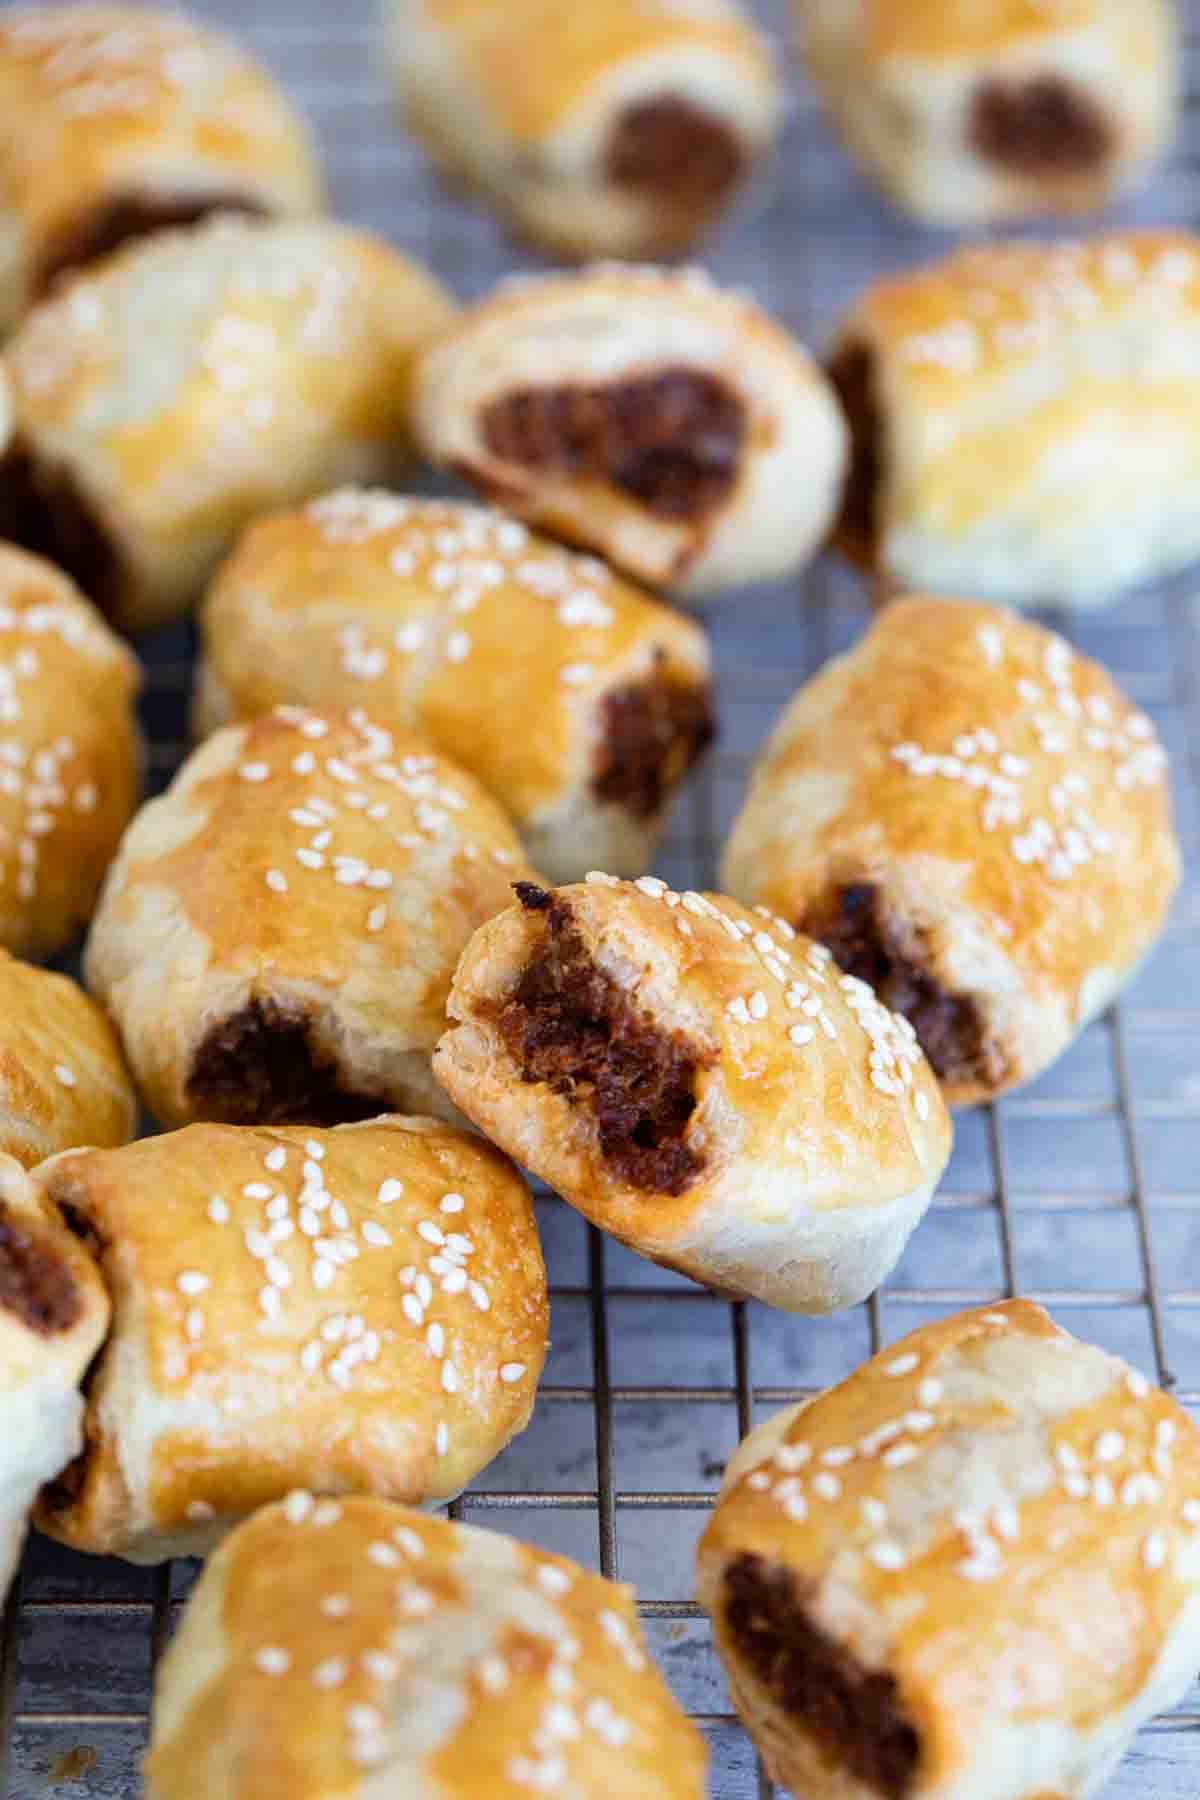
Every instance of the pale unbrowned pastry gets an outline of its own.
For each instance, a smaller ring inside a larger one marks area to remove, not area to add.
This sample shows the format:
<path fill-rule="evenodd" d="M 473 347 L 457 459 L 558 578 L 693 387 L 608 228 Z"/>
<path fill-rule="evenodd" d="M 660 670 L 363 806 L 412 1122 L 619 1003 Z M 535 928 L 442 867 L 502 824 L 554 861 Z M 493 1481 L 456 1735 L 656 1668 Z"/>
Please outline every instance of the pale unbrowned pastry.
<path fill-rule="evenodd" d="M 188 760 L 165 795 L 142 808 L 123 841 L 92 926 L 85 961 L 87 984 L 112 1014 L 146 1103 L 164 1125 L 214 1118 L 232 1123 L 339 1122 L 394 1110 L 446 1112 L 428 1060 L 445 1023 L 445 1001 L 456 962 L 474 929 L 511 901 L 511 884 L 532 874 L 510 822 L 473 779 L 415 735 L 387 733 L 357 712 L 332 718 L 290 707 L 218 733 Z"/>
<path fill-rule="evenodd" d="M 152 626 L 184 610 L 248 520 L 271 506 L 292 503 L 340 482 L 389 480 L 409 461 L 409 387 L 413 351 L 450 316 L 450 302 L 433 277 L 378 239 L 325 220 L 242 220 L 225 216 L 135 242 L 83 272 L 31 311 L 7 347 L 14 429 L 0 464 L 0 523 L 8 536 L 59 561 L 113 620 L 127 630 Z"/>
<path fill-rule="evenodd" d="M 586 883 L 549 892 L 525 883 L 518 890 L 521 903 L 476 932 L 460 963 L 447 1007 L 452 1024 L 434 1055 L 434 1073 L 467 1117 L 597 1224 L 641 1253 L 723 1293 L 752 1296 L 789 1311 L 825 1312 L 863 1300 L 892 1270 L 950 1156 L 951 1123 L 910 1026 L 881 1007 L 865 983 L 839 974 L 827 950 L 798 937 L 788 924 L 719 896 L 673 892 L 657 877 L 626 884 L 596 873 Z"/>
<path fill-rule="evenodd" d="M 706 1757 L 700 1735 L 671 1696 L 647 1654 L 631 1589 L 501 1535 L 450 1523 L 369 1498 L 331 1504 L 300 1490 L 241 1526 L 209 1562 L 158 1673 L 146 1780 L 148 1800 L 191 1800 L 200 1793 L 238 1800 L 285 1794 L 289 1800 L 369 1800 L 385 1794 L 434 1800 L 527 1800 L 531 1792 L 579 1800 L 704 1800 Z"/>
<path fill-rule="evenodd" d="M 49 955 L 64 947 L 91 915 L 98 887 L 137 802 L 141 769 L 141 744 L 133 708 L 141 677 L 138 663 L 66 576 L 41 559 L 0 542 L 0 944 L 29 956 Z"/>
<path fill-rule="evenodd" d="M 83 1452 L 39 1500 L 39 1527 L 77 1549 L 148 1563 L 179 1554 L 203 1554 L 235 1521 L 300 1484 L 324 1494 L 371 1493 L 419 1504 L 441 1504 L 458 1493 L 528 1422 L 547 1345 L 546 1279 L 529 1192 L 501 1154 L 472 1135 L 426 1119 L 389 1117 L 327 1130 L 199 1125 L 112 1151 L 67 1152 L 38 1171 L 38 1183 L 98 1255 L 113 1301 L 112 1331 L 88 1384 Z"/>
<path fill-rule="evenodd" d="M 1048 244 L 1008 243 L 964 249 L 929 267 L 866 288 L 839 327 L 828 368 L 849 420 L 853 451 L 834 542 L 887 585 L 1026 603 L 1047 600 L 1070 607 L 1097 606 L 1132 585 L 1164 575 L 1200 554 L 1200 520 L 1192 500 L 1200 469 L 1200 239 L 1183 233 L 1146 232 Z"/>
<path fill-rule="evenodd" d="M 378 491 L 344 490 L 252 525 L 218 576 L 203 609 L 204 658 L 198 675 L 196 719 L 201 732 L 287 701 L 344 709 L 360 702 L 388 728 L 419 730 L 481 781 L 513 817 L 533 862 L 553 879 L 574 880 L 599 863 L 636 876 L 648 866 L 676 788 L 713 734 L 709 649 L 700 627 L 613 574 L 603 563 L 552 546 L 509 518 L 456 502 L 402 498 Z"/>
<path fill-rule="evenodd" d="M 115 1032 L 99 1007 L 69 977 L 21 962 L 0 949 L 0 1152 L 31 1168 L 57 1152 L 79 1146 L 115 1147 L 132 1138 L 137 1124 L 137 1102 Z"/>
<path fill-rule="evenodd" d="M 1107 673 L 1057 636 L 1003 609 L 958 601 L 908 598 L 889 605 L 853 652 L 831 663 L 797 693 L 767 743 L 725 850 L 723 883 L 744 901 L 764 903 L 831 948 L 842 967 L 872 984 L 884 1002 L 910 1019 L 952 1103 L 967 1103 L 996 1095 L 1042 1071 L 1129 980 L 1162 929 L 1182 869 L 1171 813 L 1166 755 L 1148 718 L 1131 705 Z"/>
<path fill-rule="evenodd" d="M 912 1333 L 820 1398 L 785 1411 L 750 1434 L 729 1464 L 721 1497 L 699 1551 L 699 1597 L 710 1614 L 733 1700 L 775 1779 L 808 1800 L 1078 1800 L 1100 1791 L 1142 1722 L 1182 1697 L 1200 1659 L 1200 1435 L 1187 1413 L 1125 1363 L 1060 1331 L 1041 1308 L 1019 1299 L 936 1322 Z"/>
<path fill-rule="evenodd" d="M 132 238 L 223 210 L 290 215 L 319 211 L 323 189 L 305 128 L 271 78 L 233 41 L 174 12 L 86 1 L 82 4 L 12 5 L 0 17 L 0 329 L 6 328 L 61 274 L 92 261 Z"/>
<path fill-rule="evenodd" d="M 737 1 L 593 0 L 574 6 L 556 0 L 388 0 L 385 15 L 389 60 L 403 118 L 445 170 L 476 188 L 509 224 L 534 241 L 562 255 L 658 256 L 679 253 L 703 237 L 765 158 L 780 125 L 781 97 L 775 63 L 767 45 Z"/>
<path fill-rule="evenodd" d="M 72 1236 L 26 1171 L 9 1157 L 0 1154 L 0 1420 L 0 1605 L 15 1571 L 31 1507 L 42 1484 L 56 1477 L 80 1450 L 84 1404 L 79 1385 L 104 1336 L 109 1317 L 109 1303 L 97 1269 L 83 1246 Z"/>
<path fill-rule="evenodd" d="M 638 579 L 688 599 L 793 572 L 813 553 L 834 518 L 847 458 L 847 432 L 829 384 L 801 344 L 742 293 L 719 289 L 701 272 L 603 265 L 574 274 L 514 279 L 468 310 L 436 338 L 420 360 L 414 380 L 414 431 L 429 458 L 466 478 L 499 504 L 551 532 L 606 557 Z"/>
<path fill-rule="evenodd" d="M 794 0 L 809 69 L 849 147 L 896 202 L 932 225 L 963 226 L 1038 214 L 1075 213 L 1100 207 L 1139 184 L 1168 139 L 1176 120 L 1178 18 L 1172 0 L 877 0 Z"/>

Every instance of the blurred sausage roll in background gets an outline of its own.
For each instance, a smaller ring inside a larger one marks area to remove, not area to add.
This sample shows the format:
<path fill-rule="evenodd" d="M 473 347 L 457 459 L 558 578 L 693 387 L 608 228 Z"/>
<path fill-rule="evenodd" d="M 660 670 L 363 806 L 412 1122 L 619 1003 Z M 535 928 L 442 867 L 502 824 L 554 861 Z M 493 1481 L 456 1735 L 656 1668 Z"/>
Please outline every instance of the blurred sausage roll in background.
<path fill-rule="evenodd" d="M 704 236 L 765 157 L 774 139 L 782 112 L 775 60 L 744 10 L 731 0 L 681 6 L 669 0 L 589 0 L 585 6 L 549 0 L 386 0 L 385 19 L 393 78 L 404 119 L 444 169 L 479 190 L 513 228 L 551 251 L 568 256 L 659 257 L 684 251 Z"/>
<path fill-rule="evenodd" d="M 13 393 L 13 432 L 0 464 L 0 532 L 62 564 L 119 627 L 138 630 L 164 621 L 188 606 L 241 527 L 264 508 L 299 500 L 341 481 L 390 479 L 409 461 L 409 377 L 413 351 L 450 316 L 450 303 L 434 279 L 380 240 L 325 220 L 268 222 L 220 218 L 133 244 L 76 279 L 29 315 L 7 349 Z"/>
<path fill-rule="evenodd" d="M 806 1800 L 1076 1800 L 1099 1794 L 1142 1722 L 1176 1704 L 1192 1680 L 1200 1654 L 1200 1435 L 1186 1411 L 1118 1358 L 1072 1338 L 1030 1301 L 1014 1300 L 929 1324 L 892 1345 L 834 1388 L 761 1424 L 730 1460 L 718 1505 L 699 1548 L 699 1597 L 710 1616 L 735 1705 L 775 1780 Z"/>
<path fill-rule="evenodd" d="M 769 907 L 830 948 L 843 969 L 869 982 L 883 1002 L 909 1018 L 952 1103 L 989 1098 L 1041 1072 L 1121 989 L 1158 937 L 1180 878 L 1182 861 L 1172 822 L 1166 755 L 1149 718 L 1132 706 L 1106 672 L 1056 636 L 1006 610 L 973 603 L 910 597 L 888 606 L 856 649 L 829 664 L 798 692 L 767 741 L 726 848 L 721 875 L 730 893 Z"/>
<path fill-rule="evenodd" d="M 595 872 L 586 883 L 549 892 L 523 883 L 519 905 L 478 931 L 462 957 L 448 1004 L 451 1026 L 435 1052 L 435 1074 L 468 1118 L 594 1222 L 646 1256 L 728 1295 L 756 1297 L 790 1312 L 828 1312 L 863 1300 L 892 1269 L 931 1196 L 951 1152 L 951 1123 L 911 1027 L 885 1010 L 862 981 L 840 974 L 827 950 L 798 937 L 788 924 L 718 896 L 674 892 L 654 876 L 629 884 Z"/>
<path fill-rule="evenodd" d="M 904 0 L 793 0 L 809 69 L 849 147 L 897 203 L 932 225 L 963 226 L 1038 214 L 1075 213 L 1100 207 L 1139 184 L 1173 132 L 1177 102 L 1175 0 Z"/>
<path fill-rule="evenodd" d="M 99 1273 L 87 1251 L 66 1228 L 37 1185 L 17 1162 L 0 1154 L 0 1419 L 0 1600 L 2 1604 L 19 1559 L 31 1507 L 43 1483 L 53 1480 L 80 1450 L 84 1406 L 80 1384 L 106 1333 L 110 1307 Z"/>
<path fill-rule="evenodd" d="M 430 1073 L 430 1055 L 444 1027 L 446 997 L 456 962 L 475 928 L 511 902 L 511 883 L 533 875 L 508 819 L 472 778 L 413 735 L 391 735 L 359 714 L 331 718 L 289 707 L 217 734 L 188 760 L 166 793 L 141 809 L 124 839 L 92 925 L 85 961 L 87 983 L 113 1016 L 146 1103 L 164 1126 L 211 1118 L 234 1123 L 339 1122 L 389 1111 L 446 1111 L 446 1102 Z"/>
<path fill-rule="evenodd" d="M 112 1329 L 88 1385 L 84 1451 L 40 1497 L 40 1528 L 77 1549 L 146 1563 L 207 1552 L 238 1518 L 300 1485 L 324 1493 L 374 1493 L 420 1505 L 453 1498 L 528 1422 L 547 1345 L 546 1280 L 532 1203 L 524 1182 L 503 1156 L 476 1136 L 424 1119 L 386 1117 L 330 1130 L 194 1126 L 114 1151 L 69 1152 L 43 1167 L 36 1179 L 99 1258 L 113 1299 Z"/>
<path fill-rule="evenodd" d="M 170 11 L 86 2 L 82 4 L 17 5 L 0 12 L 0 331 L 8 327 L 61 274 L 93 261 L 124 242 L 170 225 L 189 223 L 217 210 L 273 215 L 307 214 L 321 208 L 322 186 L 306 130 L 275 82 L 229 39 Z"/>
<path fill-rule="evenodd" d="M 634 876 L 648 868 L 670 801 L 714 733 L 709 649 L 700 627 L 613 574 L 605 564 L 550 544 L 510 518 L 459 503 L 344 489 L 297 511 L 267 517 L 251 527 L 217 577 L 202 611 L 204 658 L 197 677 L 196 725 L 200 731 L 292 701 L 344 710 L 361 701 L 388 728 L 420 731 L 481 781 L 513 817 L 532 861 L 553 879 L 574 880 L 599 863 Z"/>
<path fill-rule="evenodd" d="M 743 294 L 716 288 L 701 272 L 606 266 L 570 275 L 515 279 L 460 316 L 421 358 L 414 386 L 414 429 L 427 456 L 475 484 L 497 503 L 571 542 L 599 552 L 640 580 L 689 598 L 790 573 L 814 552 L 834 516 L 846 460 L 846 430 L 826 378 L 798 342 Z"/>
<path fill-rule="evenodd" d="M 1067 606 L 1098 605 L 1133 584 L 1165 575 L 1200 554 L 1200 513 L 1193 502 L 1200 469 L 1200 240 L 1183 233 L 1126 233 L 1087 242 L 1013 243 L 961 250 L 939 264 L 868 287 L 840 326 L 829 367 L 850 424 L 853 462 L 834 541 L 886 583 L 1026 603 L 1047 600 Z"/>
<path fill-rule="evenodd" d="M 0 543 L 0 945 L 30 956 L 48 956 L 64 948 L 91 916 L 99 886 L 138 800 L 143 749 L 134 710 L 141 674 L 137 660 L 64 574 L 40 558 Z"/>
<path fill-rule="evenodd" d="M 0 1150 L 29 1169 L 62 1150 L 82 1146 L 115 1147 L 134 1136 L 138 1114 L 137 1102 L 113 1028 L 101 1010 L 68 976 L 27 964 L 0 950 Z"/>

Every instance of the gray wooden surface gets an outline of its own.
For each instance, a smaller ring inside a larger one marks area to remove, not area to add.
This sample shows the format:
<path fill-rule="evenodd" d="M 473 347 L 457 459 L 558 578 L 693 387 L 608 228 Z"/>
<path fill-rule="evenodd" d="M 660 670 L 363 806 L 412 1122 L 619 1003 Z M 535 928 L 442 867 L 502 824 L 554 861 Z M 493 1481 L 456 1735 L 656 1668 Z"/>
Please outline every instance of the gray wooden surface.
<path fill-rule="evenodd" d="M 878 1302 L 829 1321 L 791 1320 L 756 1307 L 733 1309 L 593 1238 L 569 1209 L 547 1197 L 540 1206 L 554 1285 L 553 1350 L 533 1426 L 467 1496 L 462 1514 L 615 1571 L 640 1587 L 652 1642 L 680 1698 L 707 1722 L 717 1800 L 751 1800 L 760 1793 L 752 1750 L 733 1720 L 706 1627 L 690 1606 L 692 1549 L 739 1425 L 848 1372 L 874 1348 L 938 1313 L 1018 1289 L 1045 1301 L 1067 1327 L 1129 1357 L 1154 1378 L 1173 1377 L 1186 1404 L 1200 1401 L 1200 891 L 1189 886 L 1166 941 L 1116 1015 L 1096 1024 L 1048 1077 L 994 1110 L 964 1115 L 945 1188 Z M 0 1786 L 12 1799 L 123 1800 L 137 1792 L 152 1656 L 193 1573 L 186 1565 L 158 1574 L 72 1557 L 39 1542 L 31 1549 L 0 1672 L 0 1726 L 8 1719 L 9 1758 Z M 239 29 L 293 90 L 321 135 L 338 209 L 427 259 L 463 295 L 476 295 L 521 260 L 485 215 L 444 195 L 414 146 L 394 128 L 375 50 L 371 0 L 197 0 L 198 10 Z M 907 225 L 878 201 L 839 154 L 792 59 L 794 101 L 782 155 L 707 259 L 718 276 L 747 285 L 813 343 L 868 274 L 935 255 L 946 241 Z M 720 677 L 722 744 L 679 808 L 659 868 L 678 884 L 712 883 L 715 846 L 737 806 L 749 758 L 801 677 L 863 628 L 866 611 L 851 579 L 823 564 L 803 584 L 740 595 L 711 613 Z M 1200 766 L 1200 577 L 1077 623 L 1070 634 L 1107 664 L 1158 723 L 1175 758 L 1180 820 L 1194 875 Z M 1109 1800 L 1189 1800 L 1200 1791 L 1200 1693 L 1143 1733 L 1109 1792 Z M 146 712 L 159 784 L 182 752 L 188 635 L 179 631 L 154 647 Z M 1200 82 L 1191 80 L 1184 141 L 1150 193 L 1124 216 L 1192 224 L 1200 211 Z M 763 19 L 783 37 L 783 0 L 762 0 Z M 1200 35 L 1200 10 L 1185 0 L 1192 36 Z M 1191 43 L 1188 72 L 1200 71 L 1200 42 Z"/>

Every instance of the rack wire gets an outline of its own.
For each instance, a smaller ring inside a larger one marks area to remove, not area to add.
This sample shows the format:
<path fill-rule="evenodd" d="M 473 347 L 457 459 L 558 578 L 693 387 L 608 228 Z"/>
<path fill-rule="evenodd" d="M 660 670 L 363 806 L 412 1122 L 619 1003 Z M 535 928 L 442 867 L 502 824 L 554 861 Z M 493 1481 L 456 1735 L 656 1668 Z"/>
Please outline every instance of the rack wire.
<path fill-rule="evenodd" d="M 798 1320 L 714 1297 L 639 1261 L 546 1194 L 537 1199 L 552 1279 L 553 1348 L 532 1426 L 455 1506 L 456 1515 L 567 1553 L 638 1586 L 647 1634 L 669 1681 L 709 1737 L 716 1800 L 766 1800 L 772 1794 L 730 1709 L 706 1624 L 690 1596 L 693 1552 L 732 1447 L 758 1419 L 835 1381 L 900 1333 L 948 1311 L 1020 1291 L 1042 1301 L 1072 1330 L 1128 1357 L 1197 1411 L 1200 1398 L 1200 888 L 1189 883 L 1163 945 L 1131 993 L 1040 1082 L 995 1107 L 959 1116 L 957 1148 L 943 1189 L 892 1279 L 866 1306 L 829 1320 Z M 146 1736 L 152 1669 L 195 1573 L 187 1563 L 152 1572 L 79 1557 L 34 1541 L 0 1633 L 0 1797 L 34 1800 L 55 1784 L 77 1800 L 131 1800 Z M 522 260 L 483 213 L 446 195 L 394 123 L 374 55 L 373 0 L 340 0 L 336 10 L 278 0 L 207 0 L 197 10 L 241 32 L 290 87 L 322 135 L 336 208 L 427 259 L 464 296 L 478 293 Z M 908 226 L 874 197 L 839 153 L 799 72 L 784 147 L 764 185 L 715 246 L 709 262 L 719 278 L 744 283 L 810 341 L 819 340 L 843 304 L 870 274 L 938 254 L 945 241 Z M 868 615 L 852 579 L 820 563 L 798 589 L 752 592 L 712 613 L 723 741 L 678 807 L 658 869 L 678 885 L 715 886 L 717 854 L 758 742 L 800 679 L 860 632 Z M 1200 791 L 1200 583 L 1183 582 L 1092 616 L 1052 622 L 1104 662 L 1158 724 L 1173 754 L 1184 855 L 1194 873 Z M 1191 1800 L 1200 1785 L 1200 1690 L 1142 1733 L 1108 1800 Z M 1200 13 L 1188 0 L 1183 141 L 1149 194 L 1120 219 L 1195 224 L 1200 147 Z M 191 639 L 180 629 L 151 646 L 144 709 L 154 786 L 161 788 L 184 753 Z M 760 0 L 765 25 L 785 38 L 785 0 Z"/>

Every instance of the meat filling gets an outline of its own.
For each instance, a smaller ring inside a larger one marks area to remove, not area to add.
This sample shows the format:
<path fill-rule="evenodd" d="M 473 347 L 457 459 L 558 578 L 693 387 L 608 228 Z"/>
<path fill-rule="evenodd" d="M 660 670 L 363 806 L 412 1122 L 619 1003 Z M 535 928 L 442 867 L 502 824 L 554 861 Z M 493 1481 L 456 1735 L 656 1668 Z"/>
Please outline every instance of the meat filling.
<path fill-rule="evenodd" d="M 745 409 L 740 398 L 715 376 L 680 365 L 653 375 L 605 385 L 521 388 L 489 403 L 480 419 L 480 431 L 490 455 L 532 470 L 609 482 L 661 517 L 684 520 L 701 518 L 725 501 L 736 479 L 746 433 Z"/>
<path fill-rule="evenodd" d="M 499 1018 L 499 1030 L 526 1083 L 546 1083 L 574 1105 L 588 1107 L 593 1115 L 601 1154 L 618 1178 L 634 1189 L 677 1196 L 695 1183 L 706 1161 L 685 1139 L 695 1106 L 697 1075 L 713 1058 L 679 1033 L 658 1027 L 633 1004 L 614 979 L 594 964 L 565 902 L 530 883 L 519 883 L 516 891 L 526 909 L 544 914 L 545 933 Z"/>
<path fill-rule="evenodd" d="M 61 275 L 88 265 L 128 242 L 168 228 L 191 225 L 219 210 L 260 217 L 266 212 L 261 203 L 235 193 L 156 194 L 139 190 L 113 194 L 91 210 L 84 213 L 59 235 L 44 255 L 38 275 L 37 290 L 43 295 Z"/>
<path fill-rule="evenodd" d="M 843 491 L 841 510 L 832 538 L 846 554 L 862 564 L 870 565 L 875 561 L 879 531 L 878 507 L 885 452 L 883 421 L 875 393 L 874 358 L 864 346 L 850 344 L 838 351 L 828 366 L 828 375 L 839 397 L 850 433 L 850 463 Z"/>
<path fill-rule="evenodd" d="M 72 1272 L 35 1229 L 31 1229 L 4 1201 L 0 1201 L 0 1310 L 14 1315 L 27 1329 L 46 1339 L 71 1329 L 81 1316 L 81 1297 Z"/>
<path fill-rule="evenodd" d="M 725 1623 L 734 1647 L 755 1678 L 784 1712 L 797 1721 L 844 1770 L 887 1800 L 903 1800 L 911 1791 L 920 1758 L 920 1739 L 900 1707 L 895 1679 L 883 1672 L 869 1670 L 822 1629 L 806 1611 L 797 1580 L 790 1572 L 753 1555 L 740 1556 L 725 1575 Z"/>
<path fill-rule="evenodd" d="M 831 908 L 824 904 L 809 911 L 799 928 L 826 945 L 843 971 L 870 984 L 883 1004 L 909 1020 L 933 1069 L 942 1080 L 958 1084 L 1000 1079 L 1003 1071 L 995 1067 L 995 1053 L 989 1049 L 981 1017 L 972 999 L 947 993 L 917 959 L 912 934 L 889 918 L 875 886 L 859 882 L 838 889 Z"/>
<path fill-rule="evenodd" d="M 617 120 L 608 151 L 608 178 L 615 186 L 645 194 L 683 212 L 700 216 L 717 211 L 738 184 L 744 166 L 740 141 L 731 126 L 677 96 L 665 92 L 627 107 Z"/>
<path fill-rule="evenodd" d="M 111 616 L 117 609 L 125 587 L 125 572 L 117 549 L 68 469 L 47 463 L 16 443 L 0 459 L 0 536 L 49 559 L 69 574 L 102 611 Z"/>
<path fill-rule="evenodd" d="M 977 89 L 972 102 L 968 130 L 970 146 L 984 159 L 1017 175 L 1031 178 L 1082 175 L 1100 170 L 1114 149 L 1114 132 L 1109 120 L 1096 102 L 1069 82 L 1055 75 L 1042 75 L 1023 82 L 986 82 Z"/>
<path fill-rule="evenodd" d="M 335 1059 L 313 1045 L 308 1019 L 269 1000 L 255 999 L 213 1028 L 196 1051 L 188 1084 L 188 1096 L 203 1117 L 232 1124 L 300 1124 L 329 1125 L 374 1117 L 388 1109 L 388 1097 L 357 1092 L 343 1087 Z"/>
<path fill-rule="evenodd" d="M 659 813 L 679 783 L 713 740 L 714 724 L 710 696 L 707 687 L 689 687 L 654 676 L 611 692 L 603 701 L 603 735 L 597 751 L 591 788 L 599 802 L 620 806 L 637 819 L 650 819 Z"/>

